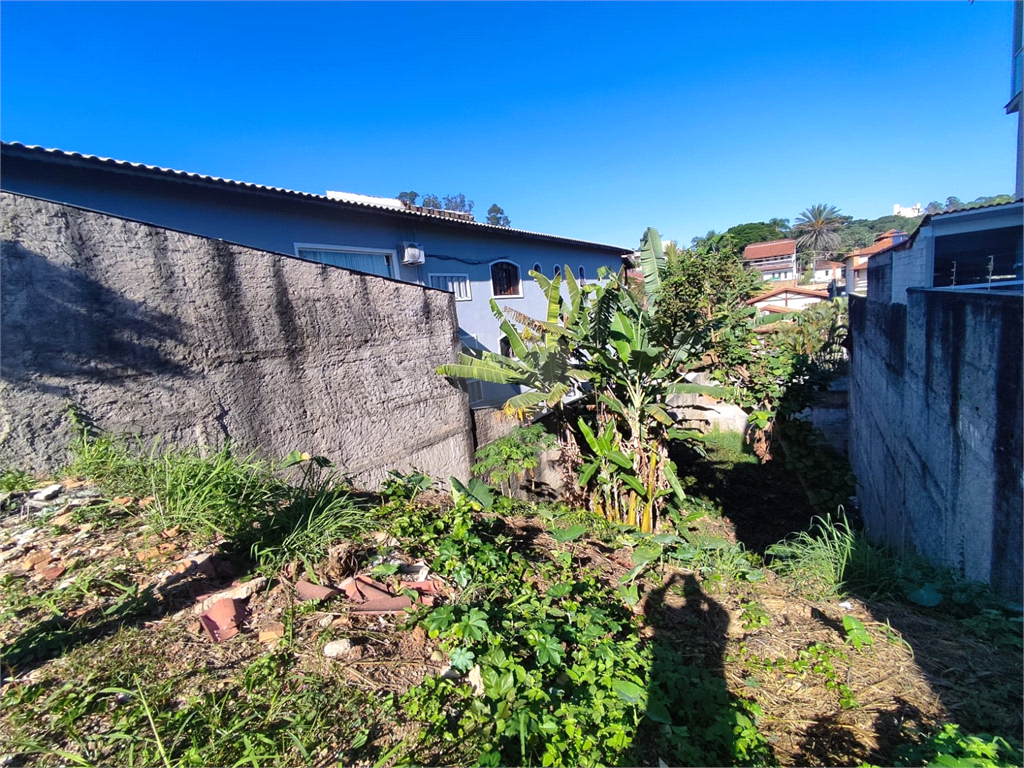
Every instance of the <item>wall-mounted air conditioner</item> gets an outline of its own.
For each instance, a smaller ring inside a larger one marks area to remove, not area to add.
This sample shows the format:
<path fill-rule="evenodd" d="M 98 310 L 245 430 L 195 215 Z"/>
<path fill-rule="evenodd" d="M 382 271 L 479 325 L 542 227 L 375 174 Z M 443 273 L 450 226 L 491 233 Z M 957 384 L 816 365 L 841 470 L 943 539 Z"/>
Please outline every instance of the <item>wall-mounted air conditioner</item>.
<path fill-rule="evenodd" d="M 401 263 L 407 265 L 420 265 L 425 263 L 425 252 L 421 243 L 402 242 L 402 256 Z"/>

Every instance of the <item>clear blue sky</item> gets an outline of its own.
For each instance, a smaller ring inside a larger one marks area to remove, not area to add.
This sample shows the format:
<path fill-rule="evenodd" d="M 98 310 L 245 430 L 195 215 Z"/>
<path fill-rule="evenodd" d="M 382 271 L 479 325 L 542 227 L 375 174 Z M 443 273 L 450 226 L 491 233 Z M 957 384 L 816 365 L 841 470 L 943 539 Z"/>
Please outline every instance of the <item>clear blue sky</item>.
<path fill-rule="evenodd" d="M 468 195 L 479 220 L 493 201 L 502 205 L 517 227 L 633 247 L 647 225 L 683 242 L 706 231 L 777 216 L 791 219 L 812 203 L 827 202 L 860 219 L 890 214 L 894 205 L 1013 192 L 1016 116 L 1005 115 L 1010 75 L 1011 2 L 720 3 L 542 4 L 3 3 L 0 55 L 0 135 L 5 139 L 317 193 L 332 189 L 392 197 L 402 190 Z"/>

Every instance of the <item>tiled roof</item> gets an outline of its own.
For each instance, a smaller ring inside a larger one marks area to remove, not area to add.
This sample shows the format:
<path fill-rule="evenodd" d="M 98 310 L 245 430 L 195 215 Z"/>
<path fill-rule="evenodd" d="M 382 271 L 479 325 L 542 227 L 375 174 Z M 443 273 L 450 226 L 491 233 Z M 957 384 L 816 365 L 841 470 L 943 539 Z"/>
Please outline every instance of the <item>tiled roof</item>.
<path fill-rule="evenodd" d="M 775 314 L 785 314 L 797 311 L 800 311 L 796 308 L 772 304 L 768 304 L 763 306 L 759 307 L 760 310 Z"/>
<path fill-rule="evenodd" d="M 872 245 L 852 251 L 848 254 L 846 258 L 855 257 L 868 257 L 885 251 L 895 246 L 903 244 L 907 239 L 901 240 L 897 242 L 893 240 L 897 235 L 906 233 L 898 232 L 894 234 L 884 233 L 884 236 L 880 235 L 876 237 L 875 241 Z"/>
<path fill-rule="evenodd" d="M 255 184 L 149 165 L 14 142 L 1 142 L 0 147 L 5 155 L 11 153 L 24 157 L 37 158 L 179 180 L 184 182 L 254 192 L 335 205 L 339 207 L 376 210 L 399 216 L 433 220 L 439 223 L 520 236 L 529 239 L 539 239 L 589 247 L 623 255 L 633 252 L 629 248 L 477 222 L 462 213 L 406 205 L 398 200 L 334 192 L 329 196 Z"/>
<path fill-rule="evenodd" d="M 803 296 L 823 298 L 828 300 L 829 294 L 825 291 L 821 291 L 805 288 L 798 286 L 787 286 L 778 288 L 751 299 L 747 300 L 746 305 L 753 305 L 760 301 L 779 295 L 786 292 L 791 292 Z"/>
<path fill-rule="evenodd" d="M 748 260 L 773 257 L 793 255 L 796 251 L 796 239 L 784 239 L 760 243 L 754 243 L 747 246 L 744 250 L 743 256 L 744 260 Z"/>
<path fill-rule="evenodd" d="M 845 267 L 844 262 L 840 262 L 822 259 L 814 260 L 813 270 L 826 269 L 834 269 L 832 268 L 840 269 Z"/>

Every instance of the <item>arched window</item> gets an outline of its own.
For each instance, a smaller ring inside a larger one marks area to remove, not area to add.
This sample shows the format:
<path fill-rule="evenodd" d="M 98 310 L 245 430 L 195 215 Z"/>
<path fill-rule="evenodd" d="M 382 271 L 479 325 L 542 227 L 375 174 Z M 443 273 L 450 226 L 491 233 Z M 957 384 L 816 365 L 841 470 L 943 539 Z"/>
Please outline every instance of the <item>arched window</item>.
<path fill-rule="evenodd" d="M 586 281 L 586 276 L 585 269 L 582 265 L 578 269 L 578 276 L 580 285 L 584 285 Z"/>
<path fill-rule="evenodd" d="M 538 262 L 533 265 L 532 271 L 542 274 L 542 271 L 541 266 Z"/>
<path fill-rule="evenodd" d="M 562 276 L 561 275 L 561 268 L 557 265 L 555 265 L 553 272 L 553 278 Z"/>
<path fill-rule="evenodd" d="M 491 269 L 492 295 L 496 297 L 522 297 L 519 268 L 516 264 L 506 261 L 500 261 L 492 264 Z"/>

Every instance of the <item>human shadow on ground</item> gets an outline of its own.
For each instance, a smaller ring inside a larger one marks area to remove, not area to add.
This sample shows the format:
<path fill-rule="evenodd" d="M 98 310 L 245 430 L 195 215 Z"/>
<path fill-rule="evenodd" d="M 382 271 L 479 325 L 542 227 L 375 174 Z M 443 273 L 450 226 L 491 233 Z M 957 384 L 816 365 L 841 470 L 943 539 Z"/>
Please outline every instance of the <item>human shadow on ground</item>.
<path fill-rule="evenodd" d="M 649 682 L 647 712 L 640 724 L 633 752 L 624 763 L 633 765 L 710 766 L 741 764 L 769 764 L 775 761 L 770 746 L 757 732 L 752 708 L 728 690 L 724 670 L 725 653 L 730 619 L 727 611 L 706 593 L 693 575 L 673 572 L 663 584 L 646 595 L 642 604 L 652 635 L 653 656 Z"/>

